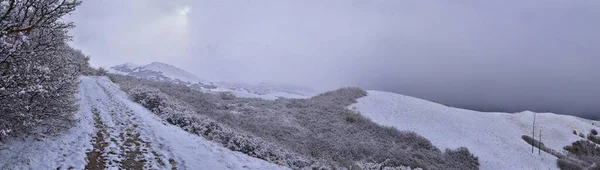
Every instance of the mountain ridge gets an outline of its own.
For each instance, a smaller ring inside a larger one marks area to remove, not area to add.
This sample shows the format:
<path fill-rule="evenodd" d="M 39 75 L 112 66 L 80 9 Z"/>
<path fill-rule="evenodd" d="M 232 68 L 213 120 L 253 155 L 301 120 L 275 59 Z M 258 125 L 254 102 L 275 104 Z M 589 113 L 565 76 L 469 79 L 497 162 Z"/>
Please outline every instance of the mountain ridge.
<path fill-rule="evenodd" d="M 216 82 L 209 81 L 202 79 L 195 75 L 185 70 L 169 64 L 160 62 L 152 62 L 145 65 L 141 65 L 129 62 L 113 66 L 108 69 L 110 73 L 131 76 L 140 78 L 186 85 L 193 87 L 194 89 L 209 92 L 230 92 L 239 97 L 251 98 L 276 99 L 281 97 L 286 98 L 305 98 L 314 94 L 314 92 L 307 88 L 293 87 L 280 87 L 264 83 L 255 84 L 245 83 L 235 83 L 222 81 Z"/>

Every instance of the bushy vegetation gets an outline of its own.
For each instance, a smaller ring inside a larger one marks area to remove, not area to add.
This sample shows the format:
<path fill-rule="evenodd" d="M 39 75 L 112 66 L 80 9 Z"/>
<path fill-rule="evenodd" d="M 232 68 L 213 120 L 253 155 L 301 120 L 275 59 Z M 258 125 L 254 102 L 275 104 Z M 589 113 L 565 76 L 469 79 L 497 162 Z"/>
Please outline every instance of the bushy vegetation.
<path fill-rule="evenodd" d="M 537 147 L 545 148 L 545 145 L 541 142 L 537 141 L 539 140 L 534 139 L 531 137 L 527 135 L 523 135 L 522 138 L 525 141 L 529 144 L 534 146 Z"/>
<path fill-rule="evenodd" d="M 597 164 L 600 163 L 600 147 L 596 144 L 587 140 L 580 140 L 575 142 L 570 145 L 563 147 L 568 152 L 567 156 L 559 158 L 557 161 L 557 166 L 562 170 L 569 170 L 592 169 L 596 169 L 598 168 Z"/>
<path fill-rule="evenodd" d="M 591 135 L 593 134 L 588 134 L 587 138 L 588 140 L 597 144 L 600 144 L 600 138 L 599 136 Z"/>
<path fill-rule="evenodd" d="M 67 43 L 70 39 L 67 32 L 74 25 L 61 19 L 65 15 L 70 13 L 81 3 L 77 1 L 19 0 L 0 0 L 0 142 L 9 137 L 25 137 L 31 135 L 43 135 L 54 134 L 69 127 L 74 123 L 73 116 L 77 108 L 75 96 L 78 86 L 78 75 L 89 73 L 88 58 L 79 51 L 70 47 Z"/>
<path fill-rule="evenodd" d="M 525 141 L 529 144 L 534 146 L 534 147 L 539 149 L 545 152 L 555 156 L 558 158 L 562 158 L 566 156 L 561 153 L 556 151 L 545 146 L 544 143 L 530 137 L 531 136 L 523 135 L 522 138 Z"/>
<path fill-rule="evenodd" d="M 319 165 L 316 161 L 308 159 L 296 154 L 291 153 L 279 147 L 274 144 L 253 136 L 247 134 L 242 131 L 238 131 L 234 130 L 228 126 L 215 121 L 209 118 L 204 114 L 196 114 L 192 108 L 184 103 L 161 92 L 157 88 L 146 86 L 139 86 L 135 84 L 129 84 L 125 82 L 121 84 L 121 88 L 129 94 L 133 101 L 137 102 L 162 118 L 171 124 L 176 125 L 189 132 L 203 136 L 208 139 L 216 142 L 234 151 L 239 151 L 248 155 L 290 167 L 295 168 L 306 167 L 312 165 L 316 166 Z M 116 76 L 111 76 L 111 78 L 114 82 Z"/>
<path fill-rule="evenodd" d="M 600 161 L 600 147 L 594 143 L 591 142 L 587 140 L 581 140 L 574 142 L 572 145 L 566 146 L 563 148 L 571 154 L 578 157 L 578 158 L 587 162 L 596 162 Z"/>
<path fill-rule="evenodd" d="M 598 132 L 594 129 L 592 129 L 585 139 L 573 142 L 571 145 L 566 146 L 563 148 L 566 152 L 566 156 L 565 154 L 554 155 L 558 157 L 557 163 L 557 167 L 563 170 L 572 170 L 595 169 L 600 169 L 600 137 L 597 136 Z M 584 134 L 579 132 L 579 136 L 583 138 Z M 572 133 L 577 134 L 575 130 Z"/>
<path fill-rule="evenodd" d="M 284 99 L 270 100 L 239 98 L 227 93 L 215 94 L 194 90 L 187 86 L 161 82 L 157 82 L 116 75 L 111 75 L 111 79 L 120 85 L 134 100 L 162 117 L 170 123 L 177 125 L 191 132 L 202 135 L 233 150 L 293 168 L 345 168 L 356 169 L 368 164 L 383 167 L 418 167 L 426 169 L 478 169 L 478 159 L 465 148 L 442 151 L 432 145 L 430 141 L 412 132 L 400 131 L 393 128 L 380 126 L 357 113 L 346 108 L 358 98 L 366 95 L 366 91 L 356 88 L 345 88 L 321 94 L 308 99 Z"/>
<path fill-rule="evenodd" d="M 583 170 L 583 167 L 576 163 L 568 160 L 569 159 L 558 159 L 557 162 L 557 167 L 562 170 Z"/>

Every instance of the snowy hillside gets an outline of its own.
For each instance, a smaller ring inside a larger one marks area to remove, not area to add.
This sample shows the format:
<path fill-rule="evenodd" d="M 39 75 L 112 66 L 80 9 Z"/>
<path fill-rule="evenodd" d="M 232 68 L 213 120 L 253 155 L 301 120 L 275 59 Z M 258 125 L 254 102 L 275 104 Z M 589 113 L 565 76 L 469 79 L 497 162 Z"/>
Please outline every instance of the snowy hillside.
<path fill-rule="evenodd" d="M 163 122 L 155 115 L 141 106 L 129 100 L 127 95 L 105 77 L 83 77 L 81 83 L 81 89 L 78 95 L 80 107 L 76 116 L 79 120 L 76 126 L 61 135 L 44 139 L 32 139 L 8 141 L 5 148 L 0 148 L 0 169 L 118 169 L 216 169 L 286 169 L 277 165 L 233 151 L 208 141 L 203 137 L 191 134 L 178 127 Z"/>
<path fill-rule="evenodd" d="M 401 130 L 413 131 L 427 138 L 436 146 L 440 148 L 453 148 L 464 146 L 479 158 L 481 169 L 556 169 L 556 157 L 542 151 L 540 156 L 537 152 L 537 147 L 534 154 L 531 153 L 531 146 L 521 139 L 521 135 L 532 135 L 532 125 L 534 113 L 529 111 L 518 113 L 486 113 L 449 107 L 428 101 L 392 93 L 376 91 L 368 91 L 368 96 L 359 99 L 357 103 L 349 107 L 357 110 L 363 115 L 382 125 L 395 127 Z M 542 132 L 542 140 L 546 146 L 557 151 L 563 151 L 563 147 L 582 138 L 573 134 L 573 130 L 580 132 L 588 132 L 597 126 L 597 122 L 571 116 L 548 113 L 537 113 L 536 128 L 536 139 L 540 128 Z"/>
<path fill-rule="evenodd" d="M 179 81 L 193 84 L 198 83 L 207 83 L 194 75 L 184 70 L 168 64 L 157 62 L 153 62 L 143 66 L 132 63 L 127 63 L 111 67 L 110 67 L 109 71 L 113 73 L 125 75 L 129 75 L 138 77 L 143 78 L 160 80 L 167 81 Z"/>
<path fill-rule="evenodd" d="M 281 88 L 271 85 L 264 83 L 259 84 L 237 83 L 223 82 L 219 82 L 215 84 L 219 87 L 211 91 L 219 91 L 230 92 L 238 97 L 253 98 L 261 98 L 265 99 L 272 100 L 279 98 L 306 98 L 313 95 L 309 90 L 298 88 Z"/>
<path fill-rule="evenodd" d="M 194 83 L 199 82 L 205 82 L 194 75 L 184 70 L 164 63 L 157 62 L 153 62 L 149 64 L 142 67 L 138 67 L 138 69 L 145 70 L 149 70 L 153 71 L 160 72 L 165 76 L 171 78 L 181 80 L 181 81 Z"/>
<path fill-rule="evenodd" d="M 257 84 L 239 83 L 223 82 L 215 83 L 204 80 L 184 70 L 168 64 L 157 62 L 153 62 L 147 65 L 139 65 L 132 63 L 127 63 L 110 67 L 109 70 L 112 73 L 137 77 L 147 79 L 170 82 L 180 84 L 185 84 L 194 87 L 194 89 L 209 92 L 230 92 L 238 97 L 251 98 L 259 98 L 271 100 L 279 98 L 307 98 L 313 94 L 305 88 L 293 87 L 295 88 L 284 88 L 266 84 Z"/>

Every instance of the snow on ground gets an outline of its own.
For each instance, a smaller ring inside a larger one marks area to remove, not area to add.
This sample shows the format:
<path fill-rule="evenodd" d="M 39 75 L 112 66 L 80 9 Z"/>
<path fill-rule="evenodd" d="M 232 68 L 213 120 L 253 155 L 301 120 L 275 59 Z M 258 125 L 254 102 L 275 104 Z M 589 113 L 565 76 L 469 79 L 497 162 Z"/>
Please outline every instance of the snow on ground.
<path fill-rule="evenodd" d="M 80 169 L 114 169 L 118 168 L 131 169 L 169 169 L 173 168 L 182 169 L 287 169 L 280 166 L 230 150 L 206 140 L 202 137 L 188 133 L 177 127 L 166 123 L 141 106 L 129 100 L 124 92 L 120 91 L 117 86 L 104 77 L 83 77 L 81 84 L 81 89 L 78 95 L 80 99 L 80 110 L 77 114 L 79 120 L 78 124 L 67 132 L 57 136 L 39 140 L 30 139 L 9 141 L 6 145 L 7 149 L 0 150 L 0 169 L 65 169 L 69 168 Z"/>
<path fill-rule="evenodd" d="M 265 94 L 259 94 L 250 92 L 244 89 L 239 89 L 235 90 L 226 88 L 219 87 L 215 89 L 210 89 L 206 91 L 213 92 L 229 92 L 235 96 L 241 98 L 258 98 L 268 100 L 274 100 L 280 98 L 299 99 L 304 98 L 308 98 L 308 96 L 306 96 L 284 92 L 276 91 Z"/>
<path fill-rule="evenodd" d="M 531 146 L 521 139 L 522 134 L 531 136 L 532 132 L 533 112 L 509 113 L 487 113 L 449 107 L 428 101 L 392 93 L 376 91 L 368 91 L 368 96 L 358 99 L 358 103 L 351 105 L 350 108 L 357 109 L 361 114 L 382 125 L 395 127 L 401 130 L 413 131 L 430 140 L 433 144 L 441 149 L 449 148 L 453 149 L 463 146 L 467 147 L 472 153 L 479 157 L 480 169 L 557 169 L 555 157 L 542 151 L 542 155 L 538 155 L 536 147 L 535 154 L 531 154 Z M 573 134 L 573 130 L 587 134 L 591 129 L 596 128 L 597 122 L 583 119 L 572 116 L 547 113 L 536 113 L 536 140 L 540 129 L 542 130 L 542 141 L 548 147 L 560 152 L 563 147 L 582 138 Z"/>
<path fill-rule="evenodd" d="M 218 82 L 216 89 L 199 87 L 200 90 L 208 92 L 231 92 L 234 96 L 242 98 L 259 98 L 269 100 L 274 100 L 280 98 L 306 98 L 313 95 L 311 94 L 308 89 L 300 87 L 279 88 L 265 83 L 257 84 L 236 83 Z M 159 77 L 163 76 L 173 80 L 168 80 L 174 83 L 178 83 L 176 80 L 193 83 L 201 83 L 207 85 L 215 85 L 213 83 L 203 80 L 192 74 L 184 70 L 168 64 L 157 62 L 153 62 L 143 66 L 132 63 L 127 63 L 111 67 L 108 69 L 111 73 L 123 75 L 131 75 L 135 77 L 150 79 L 158 79 L 164 81 L 168 81 Z M 140 74 L 142 73 L 148 73 L 146 74 Z"/>
<path fill-rule="evenodd" d="M 153 62 L 149 64 L 142 67 L 137 67 L 140 69 L 150 70 L 160 72 L 163 74 L 161 75 L 174 79 L 178 79 L 185 82 L 190 82 L 192 83 L 205 82 L 194 75 L 186 71 L 173 66 L 168 64 L 157 62 Z"/>

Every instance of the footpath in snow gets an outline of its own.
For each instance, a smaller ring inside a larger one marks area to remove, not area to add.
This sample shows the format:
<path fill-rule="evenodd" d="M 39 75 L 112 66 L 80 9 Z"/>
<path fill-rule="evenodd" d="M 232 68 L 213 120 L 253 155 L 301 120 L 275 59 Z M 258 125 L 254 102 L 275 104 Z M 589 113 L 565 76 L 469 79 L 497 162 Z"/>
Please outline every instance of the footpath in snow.
<path fill-rule="evenodd" d="M 442 149 L 447 148 L 454 149 L 462 146 L 466 147 L 474 154 L 479 157 L 480 168 L 493 170 L 504 169 L 556 169 L 556 157 L 543 152 L 539 155 L 536 147 L 535 153 L 531 153 L 531 145 L 522 140 L 521 135 L 532 135 L 533 112 L 512 113 L 487 113 L 455 108 L 407 96 L 391 93 L 375 91 L 368 91 L 368 95 L 359 99 L 357 103 L 349 107 L 357 109 L 361 114 L 382 125 L 394 127 L 400 130 L 414 131 L 428 139 L 436 146 Z M 542 142 L 548 147 L 557 151 L 563 151 L 563 147 L 581 139 L 578 135 L 573 135 L 572 131 L 589 133 L 591 129 L 596 128 L 597 122 L 571 116 L 548 113 L 537 113 L 536 128 L 536 140 L 540 129 L 542 132 Z"/>
<path fill-rule="evenodd" d="M 231 151 L 217 144 L 212 143 L 202 137 L 188 133 L 177 127 L 166 123 L 141 106 L 129 100 L 124 92 L 120 91 L 118 87 L 105 77 L 82 77 L 79 95 L 80 107 L 76 116 L 79 120 L 75 127 L 60 135 L 43 139 L 18 139 L 7 142 L 6 147 L 0 149 L 0 169 L 142 169 L 284 169 L 286 168 L 236 152 Z"/>

